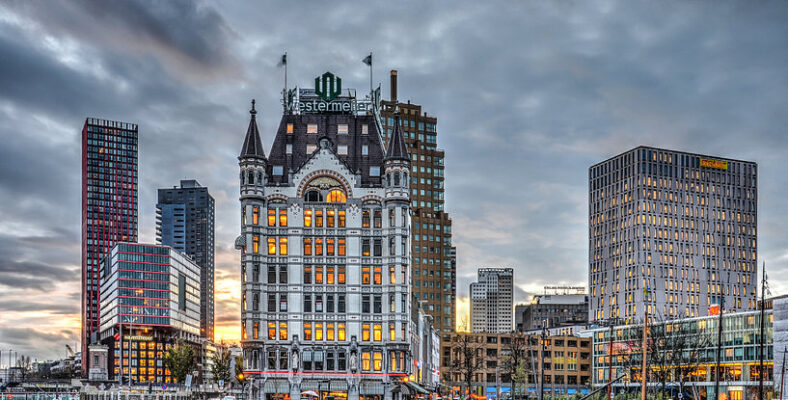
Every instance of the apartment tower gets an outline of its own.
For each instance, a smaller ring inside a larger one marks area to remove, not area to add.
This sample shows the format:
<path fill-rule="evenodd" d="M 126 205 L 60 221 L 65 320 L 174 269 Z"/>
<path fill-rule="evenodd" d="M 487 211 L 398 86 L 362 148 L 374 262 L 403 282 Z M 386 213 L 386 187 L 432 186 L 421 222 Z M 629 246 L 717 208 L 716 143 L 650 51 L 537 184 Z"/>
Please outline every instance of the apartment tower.
<path fill-rule="evenodd" d="M 82 208 L 81 251 L 82 255 L 81 308 L 82 326 L 81 330 L 82 364 L 83 375 L 87 374 L 89 358 L 87 348 L 99 327 L 100 307 L 100 285 L 99 265 L 105 254 L 118 242 L 136 242 L 138 234 L 137 211 L 138 197 L 137 184 L 138 180 L 137 157 L 138 128 L 136 124 L 91 118 L 87 118 L 82 131 Z"/>
<path fill-rule="evenodd" d="M 437 118 L 422 111 L 421 105 L 397 101 L 397 71 L 392 69 L 390 77 L 390 100 L 382 102 L 381 119 L 385 144 L 393 133 L 395 120 L 394 113 L 397 108 L 401 114 L 400 127 L 411 158 L 411 193 L 412 225 L 411 246 L 413 253 L 412 293 L 434 319 L 432 324 L 440 331 L 442 338 L 448 338 L 455 330 L 456 272 L 456 251 L 452 244 L 452 220 L 444 208 L 444 150 L 437 147 Z"/>
<path fill-rule="evenodd" d="M 182 180 L 179 187 L 158 190 L 158 196 L 156 224 L 157 244 L 169 246 L 190 257 L 201 267 L 200 295 L 201 318 L 200 327 L 200 335 L 213 341 L 214 335 L 214 226 L 215 222 L 214 199 L 209 193 L 207 188 L 202 186 L 195 180 Z"/>
<path fill-rule="evenodd" d="M 477 282 L 471 283 L 470 288 L 471 297 L 470 312 L 471 324 L 470 328 L 472 333 L 510 333 L 513 329 L 513 268 L 480 268 L 478 272 Z"/>
<path fill-rule="evenodd" d="M 722 303 L 724 311 L 748 311 L 756 308 L 757 268 L 757 163 L 747 161 L 641 146 L 589 167 L 589 285 L 591 298 L 589 316 L 591 320 L 618 318 L 626 324 L 643 320 L 644 312 L 668 319 L 708 315 L 710 306 Z"/>

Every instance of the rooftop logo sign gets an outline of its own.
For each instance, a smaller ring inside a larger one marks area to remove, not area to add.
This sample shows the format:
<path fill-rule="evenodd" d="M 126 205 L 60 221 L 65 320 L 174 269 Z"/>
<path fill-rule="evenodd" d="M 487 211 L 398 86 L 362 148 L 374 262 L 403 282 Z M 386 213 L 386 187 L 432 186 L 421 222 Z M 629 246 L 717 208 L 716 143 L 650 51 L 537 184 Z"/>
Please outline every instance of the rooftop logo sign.
<path fill-rule="evenodd" d="M 315 93 L 328 103 L 341 94 L 341 79 L 330 72 L 325 72 L 323 75 L 315 78 Z"/>

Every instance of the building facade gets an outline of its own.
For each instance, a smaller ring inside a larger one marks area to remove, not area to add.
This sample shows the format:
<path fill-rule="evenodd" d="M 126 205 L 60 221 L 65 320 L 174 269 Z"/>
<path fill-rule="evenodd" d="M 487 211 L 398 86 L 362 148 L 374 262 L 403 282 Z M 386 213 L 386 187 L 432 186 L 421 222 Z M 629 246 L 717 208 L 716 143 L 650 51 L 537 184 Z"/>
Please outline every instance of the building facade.
<path fill-rule="evenodd" d="M 81 285 L 81 348 L 83 352 L 82 363 L 83 375 L 87 375 L 90 357 L 87 350 L 93 335 L 99 329 L 100 299 L 99 265 L 105 254 L 118 242 L 133 242 L 137 240 L 138 232 L 138 185 L 137 156 L 138 128 L 136 124 L 91 118 L 87 118 L 82 131 L 82 182 L 81 251 L 82 276 Z"/>
<path fill-rule="evenodd" d="M 647 361 L 649 390 L 664 390 L 676 394 L 681 390 L 685 396 L 708 399 L 723 398 L 734 400 L 757 398 L 759 382 L 760 346 L 760 311 L 728 313 L 722 316 L 722 341 L 720 347 L 720 393 L 723 397 L 715 396 L 719 316 L 710 316 L 658 321 L 648 324 L 649 340 Z M 613 384 L 613 392 L 636 391 L 641 387 L 642 345 L 643 325 L 622 325 L 593 330 L 593 384 L 597 387 L 608 383 L 611 376 L 616 377 L 627 375 L 621 380 Z M 766 310 L 764 354 L 764 388 L 772 392 L 774 376 L 774 355 L 772 343 L 774 318 L 771 310 Z"/>
<path fill-rule="evenodd" d="M 644 311 L 672 318 L 708 315 L 709 307 L 723 300 L 723 309 L 735 311 L 754 310 L 756 306 L 757 216 L 757 163 L 648 147 L 639 147 L 589 167 L 589 284 L 591 300 L 589 315 L 591 320 L 617 318 L 630 323 L 643 319 Z"/>
<path fill-rule="evenodd" d="M 252 102 L 251 118 L 239 160 L 241 197 L 241 235 L 236 241 L 242 259 L 242 340 L 246 375 L 250 381 L 252 398 L 264 399 L 302 398 L 302 391 L 341 399 L 388 399 L 401 397 L 401 383 L 411 368 L 410 341 L 410 157 L 397 122 L 386 150 L 380 132 L 379 100 L 358 100 L 354 95 L 340 96 L 339 78 L 328 72 L 317 78 L 315 90 L 294 88 L 285 99 L 285 108 L 269 156 L 265 156 L 256 121 L 256 111 Z"/>
<path fill-rule="evenodd" d="M 471 298 L 470 303 L 471 333 L 508 333 L 512 331 L 513 295 L 513 268 L 480 268 L 478 272 L 477 282 L 471 283 L 470 288 Z"/>
<path fill-rule="evenodd" d="M 109 355 L 107 365 L 110 381 L 124 377 L 123 382 L 172 382 L 169 371 L 164 365 L 164 354 L 179 338 L 197 344 L 200 336 L 200 267 L 190 258 L 167 246 L 131 243 L 117 243 L 107 254 L 101 264 L 101 311 L 99 333 L 99 342 L 108 347 Z"/>
<path fill-rule="evenodd" d="M 200 293 L 201 317 L 200 330 L 202 336 L 210 340 L 214 339 L 214 233 L 215 220 L 214 201 L 207 188 L 202 186 L 195 180 L 182 180 L 179 187 L 158 190 L 158 196 L 156 226 L 157 244 L 169 246 L 190 257 L 201 267 Z"/>
<path fill-rule="evenodd" d="M 482 333 L 460 333 L 453 335 L 450 341 L 446 341 L 442 344 L 441 373 L 443 378 L 445 393 L 453 396 L 460 396 L 467 392 L 467 385 L 464 375 L 465 354 L 473 354 L 475 358 L 471 364 L 477 365 L 471 385 L 471 393 L 491 399 L 511 398 L 512 378 L 508 364 L 514 352 L 518 352 L 523 365 L 525 376 L 515 383 L 517 397 L 532 396 L 540 391 L 540 381 L 546 395 L 567 395 L 590 392 L 592 367 L 592 338 L 588 335 L 577 335 L 546 332 L 543 341 L 540 333 L 523 335 L 519 333 L 496 334 Z M 472 351 L 463 351 L 465 346 L 470 346 Z M 512 343 L 519 340 L 520 344 Z"/>
<path fill-rule="evenodd" d="M 456 250 L 452 243 L 452 221 L 444 207 L 445 151 L 437 147 L 437 118 L 424 112 L 421 105 L 397 101 L 397 70 L 392 70 L 390 77 L 390 100 L 382 101 L 381 120 L 383 129 L 382 134 L 385 144 L 394 132 L 395 110 L 401 113 L 400 127 L 411 157 L 410 189 L 412 214 L 411 241 L 413 270 L 412 291 L 419 301 L 424 301 L 424 308 L 433 318 L 434 326 L 447 338 L 455 329 L 456 277 Z"/>
<path fill-rule="evenodd" d="M 523 332 L 541 329 L 546 322 L 546 327 L 556 327 L 585 324 L 588 320 L 588 296 L 584 294 L 563 294 L 559 295 L 535 295 L 530 304 L 515 305 L 515 330 L 519 332 Z"/>

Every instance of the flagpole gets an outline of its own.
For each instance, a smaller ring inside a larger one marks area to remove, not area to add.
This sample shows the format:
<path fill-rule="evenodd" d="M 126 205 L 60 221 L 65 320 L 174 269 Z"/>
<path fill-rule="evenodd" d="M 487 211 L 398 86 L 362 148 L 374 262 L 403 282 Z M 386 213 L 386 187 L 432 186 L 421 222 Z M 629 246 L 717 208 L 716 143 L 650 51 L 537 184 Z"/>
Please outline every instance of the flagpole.
<path fill-rule="evenodd" d="M 370 97 L 372 96 L 373 84 L 373 79 L 372 60 L 372 53 L 371 51 L 369 55 L 370 59 L 369 67 L 370 73 Z"/>
<path fill-rule="evenodd" d="M 784 382 L 785 373 L 785 369 L 786 353 L 788 353 L 788 348 L 785 348 L 783 354 L 782 368 L 780 384 L 781 384 L 780 391 L 780 400 L 784 399 L 783 398 Z"/>
<path fill-rule="evenodd" d="M 285 70 L 285 88 L 284 86 L 285 94 L 287 91 L 287 86 L 288 88 L 287 81 L 287 74 L 288 70 L 287 61 L 287 52 L 284 53 L 284 58 L 285 64 L 284 62 Z"/>

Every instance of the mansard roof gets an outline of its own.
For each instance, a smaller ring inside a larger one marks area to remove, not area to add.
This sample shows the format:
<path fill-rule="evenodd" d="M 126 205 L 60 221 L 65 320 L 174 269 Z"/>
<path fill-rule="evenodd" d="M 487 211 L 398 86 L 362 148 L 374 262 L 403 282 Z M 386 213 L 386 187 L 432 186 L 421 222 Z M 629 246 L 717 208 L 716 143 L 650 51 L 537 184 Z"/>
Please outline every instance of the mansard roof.
<path fill-rule="evenodd" d="M 327 137 L 330 141 L 333 152 L 352 173 L 361 175 L 361 186 L 373 186 L 380 185 L 383 168 L 384 153 L 381 136 L 378 130 L 374 117 L 369 115 L 334 114 L 284 114 L 282 118 L 268 159 L 267 170 L 269 185 L 289 185 L 287 173 L 297 171 L 311 158 L 313 151 L 307 151 L 320 148 L 320 139 Z M 347 125 L 347 133 L 338 133 L 339 125 Z M 371 174 L 370 168 L 378 167 L 381 174 L 375 175 Z M 309 125 L 317 126 L 317 132 L 307 133 Z M 288 133 L 288 124 L 292 124 L 292 131 Z M 364 128 L 367 132 L 363 133 Z"/>

